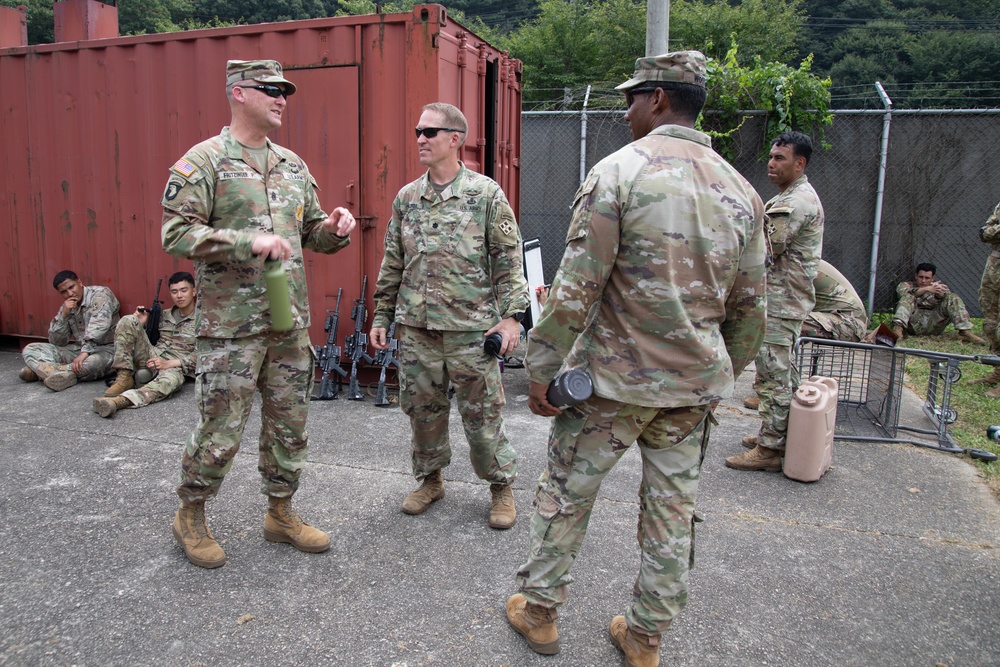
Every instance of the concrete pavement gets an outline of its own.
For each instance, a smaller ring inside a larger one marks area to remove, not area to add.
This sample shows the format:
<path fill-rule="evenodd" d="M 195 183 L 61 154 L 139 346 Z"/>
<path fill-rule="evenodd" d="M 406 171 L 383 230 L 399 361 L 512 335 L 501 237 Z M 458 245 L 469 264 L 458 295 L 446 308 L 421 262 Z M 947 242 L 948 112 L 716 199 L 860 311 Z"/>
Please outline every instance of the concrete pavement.
<path fill-rule="evenodd" d="M 626 607 L 639 560 L 635 537 L 640 456 L 633 448 L 607 478 L 574 572 L 575 581 L 559 622 L 563 651 L 553 658 L 533 654 L 507 624 L 502 607 L 514 589 L 513 574 L 526 556 L 528 520 L 535 482 L 544 465 L 548 422 L 528 412 L 524 371 L 507 369 L 507 428 L 519 453 L 518 524 L 504 533 L 486 527 L 490 489 L 473 474 L 457 413 L 452 419 L 453 464 L 445 470 L 447 496 L 419 518 L 403 515 L 398 506 L 414 485 L 409 470 L 407 421 L 399 411 L 346 400 L 312 403 L 310 460 L 295 503 L 308 521 L 330 532 L 335 546 L 327 554 L 311 555 L 264 541 L 260 535 L 266 502 L 259 492 L 255 445 L 260 412 L 255 408 L 242 449 L 217 501 L 209 504 L 209 522 L 230 560 L 212 572 L 189 565 L 170 533 L 181 448 L 197 417 L 192 384 L 164 403 L 102 419 L 90 410 L 104 386 L 89 382 L 60 393 L 18 380 L 19 355 L 0 351 L 0 665 L 185 665 L 586 666 L 622 665 L 620 654 L 607 639 L 608 622 Z M 690 602 L 662 643 L 662 666 L 840 665 L 959 666 L 1000 665 L 1000 640 L 994 628 L 1000 606 L 1000 506 L 965 460 L 903 444 L 836 443 L 834 468 L 816 484 L 797 483 L 779 474 L 742 473 L 724 468 L 722 459 L 740 451 L 739 437 L 756 431 L 756 414 L 741 407 L 753 378 L 745 372 L 734 397 L 720 407 L 700 487 L 696 569 L 691 572 Z"/>

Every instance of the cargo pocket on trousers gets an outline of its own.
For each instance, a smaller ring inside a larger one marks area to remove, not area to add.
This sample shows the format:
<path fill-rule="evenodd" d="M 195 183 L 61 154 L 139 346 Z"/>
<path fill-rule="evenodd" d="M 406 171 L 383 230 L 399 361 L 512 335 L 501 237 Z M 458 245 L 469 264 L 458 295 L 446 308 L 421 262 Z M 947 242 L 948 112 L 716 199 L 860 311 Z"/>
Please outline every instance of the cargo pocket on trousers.
<path fill-rule="evenodd" d="M 197 362 L 197 397 L 202 417 L 212 418 L 229 415 L 229 355 L 227 350 L 220 350 L 199 355 Z"/>

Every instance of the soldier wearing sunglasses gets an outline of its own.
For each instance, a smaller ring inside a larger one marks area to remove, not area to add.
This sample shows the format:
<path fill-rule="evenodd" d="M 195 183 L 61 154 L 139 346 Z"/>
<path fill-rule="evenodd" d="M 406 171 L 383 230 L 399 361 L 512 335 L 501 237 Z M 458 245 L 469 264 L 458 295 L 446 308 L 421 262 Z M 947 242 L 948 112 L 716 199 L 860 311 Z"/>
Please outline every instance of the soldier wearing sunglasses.
<path fill-rule="evenodd" d="M 498 183 L 468 169 L 459 159 L 459 151 L 466 138 L 468 124 L 460 110 L 450 104 L 436 103 L 425 106 L 416 126 L 416 145 L 420 162 L 428 172 L 401 190 L 393 202 L 393 212 L 385 238 L 385 252 L 374 295 L 376 305 L 370 337 L 377 350 L 387 348 L 387 328 L 395 320 L 402 377 L 399 403 L 412 422 L 411 456 L 413 473 L 422 486 L 406 497 L 401 510 L 410 515 L 420 514 L 445 495 L 442 469 L 450 463 L 448 387 L 453 385 L 476 475 L 491 483 L 492 500 L 488 522 L 493 529 L 508 529 L 515 524 L 516 512 L 511 487 L 516 475 L 516 454 L 505 434 L 501 411 L 506 403 L 497 358 L 483 352 L 485 337 L 495 333 L 501 337 L 500 356 L 519 346 L 520 321 L 530 301 L 522 265 L 522 240 L 514 215 Z"/>
<path fill-rule="evenodd" d="M 356 221 L 346 208 L 337 208 L 328 216 L 319 205 L 317 186 L 305 163 L 294 153 L 267 140 L 267 133 L 280 127 L 286 104 L 297 87 L 283 76 L 280 64 L 272 60 L 228 61 L 226 91 L 233 120 L 220 134 L 197 145 L 171 167 L 163 199 L 162 241 L 165 251 L 194 261 L 198 290 L 196 310 L 196 395 L 201 417 L 185 448 L 178 494 L 182 503 L 174 519 L 173 532 L 191 563 L 211 569 L 227 562 L 225 554 L 206 526 L 205 502 L 216 495 L 238 449 L 256 390 L 260 390 L 262 422 L 258 466 L 269 505 L 262 533 L 268 541 L 288 543 L 301 551 L 316 553 L 329 549 L 329 535 L 304 523 L 291 504 L 307 454 L 306 418 L 313 377 L 313 356 L 308 335 L 309 318 L 303 248 L 330 255 L 348 245 Z M 289 332 L 272 331 L 264 280 L 265 260 L 279 260 L 288 277 L 293 327 Z"/>

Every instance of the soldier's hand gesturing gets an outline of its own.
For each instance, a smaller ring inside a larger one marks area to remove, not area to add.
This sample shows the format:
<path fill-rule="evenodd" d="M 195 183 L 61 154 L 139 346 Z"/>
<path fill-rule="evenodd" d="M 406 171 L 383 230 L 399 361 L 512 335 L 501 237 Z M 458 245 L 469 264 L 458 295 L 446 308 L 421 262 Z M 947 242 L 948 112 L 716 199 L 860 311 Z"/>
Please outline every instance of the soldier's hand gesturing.
<path fill-rule="evenodd" d="M 349 235 L 356 225 L 356 221 L 352 214 L 345 208 L 341 207 L 337 207 L 323 224 L 338 236 L 345 237 Z"/>

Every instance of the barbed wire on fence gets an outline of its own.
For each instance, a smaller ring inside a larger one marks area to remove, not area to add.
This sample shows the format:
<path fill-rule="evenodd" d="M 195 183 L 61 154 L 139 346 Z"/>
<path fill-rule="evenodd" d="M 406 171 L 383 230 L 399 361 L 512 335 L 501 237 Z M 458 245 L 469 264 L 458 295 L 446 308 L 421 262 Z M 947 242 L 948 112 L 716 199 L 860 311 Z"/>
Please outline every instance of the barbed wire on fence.
<path fill-rule="evenodd" d="M 884 312 L 894 308 L 896 284 L 909 278 L 916 263 L 929 260 L 937 265 L 939 277 L 964 300 L 972 316 L 979 316 L 978 288 L 988 249 L 976 234 L 1000 198 L 1000 170 L 991 158 L 1000 151 L 1000 109 L 944 110 L 896 111 L 891 118 L 883 207 L 877 245 L 873 243 L 881 146 L 885 116 L 875 110 L 838 111 L 826 138 L 831 148 L 816 150 L 806 172 L 821 197 L 827 215 L 823 257 L 841 269 L 864 299 L 874 276 L 874 311 Z M 524 238 L 540 238 L 546 281 L 552 278 L 562 256 L 572 199 L 582 177 L 595 163 L 632 140 L 621 109 L 587 111 L 585 133 L 582 129 L 583 115 L 578 110 L 560 109 L 524 112 L 522 122 L 522 175 L 520 214 Z M 738 133 L 739 149 L 732 164 L 752 183 L 765 201 L 777 193 L 766 177 L 766 163 L 759 158 L 765 141 L 763 112 L 750 115 Z M 873 244 L 877 251 L 873 268 Z"/>

